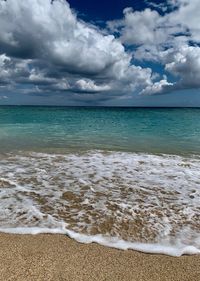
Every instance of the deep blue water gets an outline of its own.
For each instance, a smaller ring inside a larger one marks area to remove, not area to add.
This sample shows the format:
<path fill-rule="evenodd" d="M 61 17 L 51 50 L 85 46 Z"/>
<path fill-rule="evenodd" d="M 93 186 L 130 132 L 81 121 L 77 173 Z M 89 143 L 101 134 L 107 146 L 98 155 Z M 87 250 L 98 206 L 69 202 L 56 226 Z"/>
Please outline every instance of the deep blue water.
<path fill-rule="evenodd" d="M 118 108 L 93 108 L 47 107 L 13 106 L 2 106 L 0 109 L 0 151 L 22 150 L 41 151 L 54 151 L 82 150 L 95 149 L 158 153 L 187 154 L 200 154 L 200 109 L 196 108 Z"/>

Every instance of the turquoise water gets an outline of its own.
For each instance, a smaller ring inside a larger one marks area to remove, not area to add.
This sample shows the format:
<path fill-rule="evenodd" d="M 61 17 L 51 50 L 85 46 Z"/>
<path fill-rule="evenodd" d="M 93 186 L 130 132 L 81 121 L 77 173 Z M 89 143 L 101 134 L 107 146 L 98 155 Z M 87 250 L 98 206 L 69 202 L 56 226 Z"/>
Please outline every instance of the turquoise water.
<path fill-rule="evenodd" d="M 200 109 L 179 109 L 117 108 L 88 108 L 46 107 L 27 107 L 17 106 L 15 107 L 0 107 L 0 151 L 19 150 L 34 150 L 38 151 L 51 150 L 53 151 L 99 149 L 138 152 L 167 153 L 174 154 L 200 154 Z"/>
<path fill-rule="evenodd" d="M 162 109 L 140 108 L 78 108 L 56 107 L 32 107 L 15 106 L 11 107 L 0 107 L 0 231 L 11 233 L 28 234 L 45 233 L 62 233 L 84 243 L 96 242 L 108 246 L 124 249 L 133 249 L 146 252 L 166 254 L 176 256 L 184 254 L 200 254 L 200 121 L 200 109 Z"/>

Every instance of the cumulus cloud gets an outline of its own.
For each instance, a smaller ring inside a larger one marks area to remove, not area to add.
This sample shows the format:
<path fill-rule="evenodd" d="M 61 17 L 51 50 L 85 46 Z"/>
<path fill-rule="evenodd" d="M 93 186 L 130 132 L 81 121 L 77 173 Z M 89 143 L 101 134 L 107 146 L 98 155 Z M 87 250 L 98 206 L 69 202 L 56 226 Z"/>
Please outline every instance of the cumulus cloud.
<path fill-rule="evenodd" d="M 171 90 L 170 89 L 174 87 L 174 84 L 169 82 L 168 82 L 166 78 L 163 79 L 158 82 L 153 83 L 151 82 L 146 88 L 142 90 L 141 94 L 144 95 L 158 94 L 162 93 L 166 93 Z"/>
<path fill-rule="evenodd" d="M 200 47 L 188 46 L 183 46 L 177 50 L 169 50 L 167 56 L 169 61 L 171 62 L 166 63 L 165 68 L 166 70 L 175 76 L 176 76 L 181 79 L 175 84 L 177 88 L 200 88 Z"/>
<path fill-rule="evenodd" d="M 124 20 L 108 22 L 108 26 L 113 30 L 117 30 L 119 27 L 121 35 L 120 40 L 124 43 L 129 45 L 152 44 L 158 43 L 165 42 L 167 38 L 167 34 L 163 32 L 163 18 L 159 15 L 157 11 L 148 8 L 143 11 L 135 11 L 131 8 L 127 8 L 123 10 L 124 16 Z"/>
<path fill-rule="evenodd" d="M 173 12 L 168 15 L 169 19 L 169 22 L 174 25 L 178 25 L 180 27 L 188 29 L 189 35 L 188 39 L 199 43 L 200 41 L 200 28 L 199 24 L 200 12 L 200 1 L 198 0 L 176 0 L 175 5 L 179 7 Z"/>
<path fill-rule="evenodd" d="M 172 81 L 168 81 L 167 77 L 160 81 L 153 83 L 151 80 L 149 84 L 142 92 L 142 94 L 153 94 L 164 93 L 176 90 L 200 88 L 200 79 L 199 75 L 200 71 L 200 46 L 200 29 L 199 25 L 200 11 L 200 0 L 168 0 L 165 6 L 150 2 L 148 6 L 155 8 L 156 10 L 148 8 L 142 11 L 135 11 L 131 8 L 126 8 L 124 11 L 124 18 L 120 20 L 108 22 L 108 28 L 113 31 L 118 32 L 121 42 L 129 47 L 134 46 L 133 58 L 136 60 L 156 63 L 162 65 L 166 75 L 170 74 L 170 77 L 173 77 Z M 166 12 L 167 13 L 158 13 L 159 9 Z"/>
<path fill-rule="evenodd" d="M 141 45 L 141 44 L 158 46 L 159 45 L 163 45 L 166 47 L 173 46 L 183 40 L 188 41 L 200 42 L 200 29 L 199 25 L 200 7 L 200 0 L 175 0 L 177 1 L 168 0 L 168 5 L 174 8 L 169 13 L 161 14 L 156 10 L 151 9 L 147 8 L 142 11 L 135 11 L 131 8 L 124 9 L 124 18 L 120 20 L 116 20 L 108 22 L 108 27 L 112 30 L 116 31 L 118 30 L 120 34 L 120 40 L 128 45 Z M 150 2 L 149 5 L 152 6 L 160 6 Z M 167 7 L 167 2 L 164 6 Z"/>
<path fill-rule="evenodd" d="M 200 33 L 198 25 L 200 2 L 196 0 L 168 0 L 167 9 L 163 5 L 155 5 L 149 2 L 149 7 L 142 11 L 135 11 L 131 8 L 125 8 L 123 19 L 113 21 L 108 23 L 109 31 L 102 31 L 98 27 L 80 20 L 70 7 L 66 0 L 6 0 L 0 0 L 0 92 L 13 91 L 17 89 L 19 93 L 41 95 L 65 95 L 70 99 L 92 101 L 101 101 L 116 98 L 131 97 L 135 94 L 149 95 L 154 94 L 166 93 L 175 89 L 194 88 L 200 87 L 199 82 L 199 49 Z M 148 66 L 144 67 L 138 66 L 138 61 L 154 62 L 162 64 L 165 75 L 160 81 L 160 76 Z M 174 77 L 173 81 L 168 78 L 168 74 Z"/>
<path fill-rule="evenodd" d="M 152 71 L 147 68 L 138 67 L 131 64 L 132 56 L 126 52 L 123 44 L 112 35 L 106 35 L 96 27 L 79 20 L 76 15 L 70 8 L 69 4 L 64 0 L 57 0 L 53 1 L 47 0 L 10 0 L 4 1 L 0 0 L 0 51 L 2 64 L 1 71 L 1 80 L 9 81 L 15 88 L 17 84 L 18 89 L 22 86 L 24 93 L 24 85 L 29 84 L 28 92 L 30 92 L 30 86 L 32 86 L 34 92 L 37 85 L 37 91 L 52 92 L 55 94 L 58 92 L 97 93 L 105 94 L 106 99 L 115 96 L 123 95 L 127 90 L 131 95 L 135 91 L 139 91 L 147 86 L 151 80 Z"/>
<path fill-rule="evenodd" d="M 106 91 L 110 90 L 110 86 L 108 85 L 100 85 L 100 86 L 95 84 L 94 81 L 90 80 L 87 80 L 81 79 L 77 81 L 76 82 L 75 87 L 76 85 L 75 91 L 81 91 L 90 93 Z"/>

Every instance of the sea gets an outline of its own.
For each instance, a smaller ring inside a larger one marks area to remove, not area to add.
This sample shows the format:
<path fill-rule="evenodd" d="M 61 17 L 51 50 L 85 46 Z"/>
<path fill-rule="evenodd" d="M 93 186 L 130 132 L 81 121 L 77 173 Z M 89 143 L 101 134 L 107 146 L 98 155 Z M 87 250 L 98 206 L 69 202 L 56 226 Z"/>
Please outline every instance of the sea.
<path fill-rule="evenodd" d="M 107 246 L 126 250 L 131 249 L 149 253 L 179 256 L 186 254 L 200 254 L 200 108 L 139 108 L 81 107 L 0 106 L 0 231 L 7 233 L 32 234 L 44 233 L 61 234 L 66 235 L 82 243 L 97 243 Z"/>

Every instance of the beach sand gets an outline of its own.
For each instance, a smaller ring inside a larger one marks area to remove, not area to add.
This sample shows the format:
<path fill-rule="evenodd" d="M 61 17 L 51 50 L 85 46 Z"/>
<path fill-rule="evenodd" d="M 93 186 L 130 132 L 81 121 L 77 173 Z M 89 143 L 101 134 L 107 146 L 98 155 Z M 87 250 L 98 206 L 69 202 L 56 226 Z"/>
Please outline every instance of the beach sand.
<path fill-rule="evenodd" d="M 200 255 L 192 256 L 184 256 L 177 258 L 161 255 L 154 255 L 141 253 L 131 250 L 125 251 L 109 248 L 95 244 L 81 244 L 71 239 L 64 235 L 52 235 L 48 234 L 32 235 L 22 235 L 4 234 L 0 233 L 0 280 L 6 281 L 9 280 L 21 281 L 42 280 L 55 281 L 59 280 L 88 281 L 92 280 L 111 281 L 125 280 L 136 281 L 168 281 L 172 280 L 179 281 L 200 281 Z"/>

